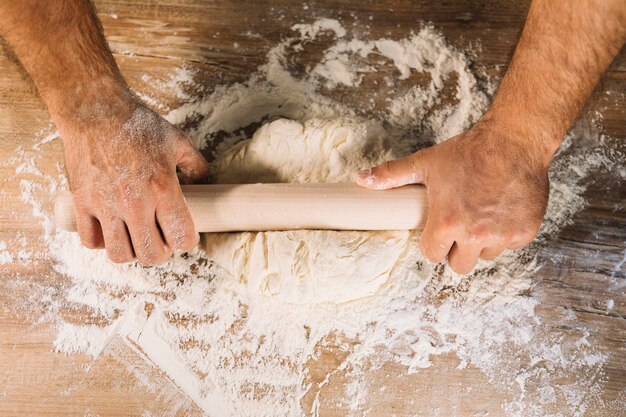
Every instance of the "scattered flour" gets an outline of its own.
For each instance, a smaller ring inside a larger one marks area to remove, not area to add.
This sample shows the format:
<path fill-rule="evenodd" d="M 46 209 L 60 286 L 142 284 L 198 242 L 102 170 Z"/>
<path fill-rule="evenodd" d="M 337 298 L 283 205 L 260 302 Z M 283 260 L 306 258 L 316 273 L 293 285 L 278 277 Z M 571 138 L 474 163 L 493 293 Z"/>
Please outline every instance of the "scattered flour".
<path fill-rule="evenodd" d="M 584 179 L 595 169 L 613 169 L 623 155 L 608 156 L 597 148 L 567 154 L 574 132 L 566 142 L 551 172 L 551 197 L 544 225 L 537 241 L 524 251 L 508 252 L 494 262 L 480 264 L 470 277 L 457 276 L 445 266 L 426 263 L 417 249 L 417 233 L 401 232 L 360 233 L 310 231 L 205 235 L 200 249 L 174 256 L 166 265 L 153 268 L 108 263 L 105 253 L 82 248 L 76 235 L 51 231 L 49 216 L 33 193 L 65 186 L 62 179 L 37 188 L 34 181 L 22 180 L 23 197 L 44 222 L 46 237 L 57 271 L 72 280 L 60 302 L 50 304 L 50 319 L 59 324 L 55 348 L 64 352 L 83 352 L 96 357 L 120 339 L 140 356 L 160 367 L 208 416 L 288 416 L 319 415 L 324 406 L 321 389 L 341 373 L 348 377 L 343 404 L 351 415 L 366 415 L 371 372 L 390 362 L 404 366 L 404 374 L 419 373 L 438 355 L 453 353 L 459 358 L 458 368 L 473 367 L 482 371 L 490 383 L 509 398 L 502 406 L 508 416 L 544 416 L 558 403 L 563 415 L 577 416 L 597 401 L 602 384 L 602 365 L 608 356 L 595 350 L 586 329 L 569 336 L 542 322 L 534 310 L 540 300 L 528 295 L 533 283 L 534 259 L 542 240 L 556 233 L 583 205 Z M 336 20 L 325 19 L 293 27 L 296 34 L 269 50 L 267 62 L 245 83 L 216 87 L 211 94 L 170 111 L 166 118 L 175 124 L 191 124 L 188 133 L 198 147 L 212 151 L 217 181 L 336 181 L 349 179 L 357 168 L 460 133 L 478 119 L 489 102 L 463 53 L 448 45 L 440 34 L 427 27 L 403 40 L 358 40 Z M 388 106 L 377 114 L 380 121 L 366 122 L 359 118 L 362 112 L 329 97 L 336 86 L 350 87 L 356 95 L 365 75 L 381 70 L 394 71 L 400 81 L 419 71 L 430 75 L 430 81 L 388 101 Z M 288 63 L 322 32 L 336 37 L 318 64 L 302 77 L 290 73 Z M 326 374 L 321 384 L 309 383 L 310 366 L 328 345 L 340 346 L 345 358 Z M 61 319 L 60 308 L 87 310 L 99 319 L 100 325 L 72 324 Z M 457 105 L 440 106 L 439 96 L 448 83 L 455 84 Z M 251 129 L 272 120 L 249 141 Z M 576 375 L 569 386 L 559 382 Z M 575 323 L 573 312 L 563 323 Z M 304 397 L 313 399 L 305 408 Z M 354 55 L 364 62 L 353 63 Z"/>
<path fill-rule="evenodd" d="M 4 241 L 0 241 L 0 265 L 5 264 L 7 264 L 13 262 L 13 257 L 7 250 L 7 246 L 5 242 Z"/>

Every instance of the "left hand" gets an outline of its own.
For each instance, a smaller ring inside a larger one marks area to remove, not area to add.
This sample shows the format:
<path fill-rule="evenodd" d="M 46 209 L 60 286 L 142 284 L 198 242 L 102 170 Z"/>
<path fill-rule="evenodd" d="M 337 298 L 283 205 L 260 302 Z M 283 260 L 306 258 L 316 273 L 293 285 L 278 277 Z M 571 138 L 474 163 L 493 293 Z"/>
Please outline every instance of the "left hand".
<path fill-rule="evenodd" d="M 434 263 L 442 262 L 447 256 L 449 264 L 456 273 L 465 274 L 471 272 L 479 258 L 490 260 L 495 258 L 505 250 L 521 248 L 531 242 L 541 226 L 548 199 L 548 162 L 537 141 L 527 135 L 517 135 L 491 122 L 480 122 L 471 130 L 446 141 L 403 158 L 361 171 L 357 177 L 357 184 L 372 189 L 386 189 L 414 183 L 424 184 L 427 189 L 429 208 L 428 218 L 420 240 L 420 246 L 425 256 Z"/>
<path fill-rule="evenodd" d="M 85 94 L 83 100 L 86 104 L 80 113 L 81 117 L 67 118 L 57 115 L 55 120 L 63 138 L 66 157 L 66 167 L 73 195 L 78 233 L 84 246 L 91 248 L 105 248 L 111 261 L 118 263 L 132 262 L 135 258 L 144 266 L 157 265 L 167 260 L 174 250 L 189 251 L 198 244 L 199 238 L 179 184 L 179 179 L 184 183 L 203 181 L 209 174 L 209 164 L 187 137 L 163 118 L 132 99 L 120 98 L 112 94 L 99 97 L 95 105 L 88 101 L 90 96 Z M 102 113 L 103 109 L 109 109 L 105 117 Z M 89 114 L 88 122 L 83 118 Z"/>

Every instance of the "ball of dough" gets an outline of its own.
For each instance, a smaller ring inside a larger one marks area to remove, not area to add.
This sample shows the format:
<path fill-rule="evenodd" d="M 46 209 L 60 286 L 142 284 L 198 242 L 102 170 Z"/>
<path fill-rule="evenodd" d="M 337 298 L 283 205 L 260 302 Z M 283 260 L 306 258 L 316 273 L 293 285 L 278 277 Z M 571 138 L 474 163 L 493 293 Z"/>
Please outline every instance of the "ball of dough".
<path fill-rule="evenodd" d="M 332 120 L 314 119 L 302 123 L 292 120 L 280 119 L 263 126 L 256 131 L 252 139 L 242 141 L 230 149 L 217 160 L 213 173 L 215 182 L 220 183 L 333 183 L 353 181 L 355 173 L 360 169 L 394 158 L 386 132 L 378 123 L 355 118 L 330 119 Z"/>

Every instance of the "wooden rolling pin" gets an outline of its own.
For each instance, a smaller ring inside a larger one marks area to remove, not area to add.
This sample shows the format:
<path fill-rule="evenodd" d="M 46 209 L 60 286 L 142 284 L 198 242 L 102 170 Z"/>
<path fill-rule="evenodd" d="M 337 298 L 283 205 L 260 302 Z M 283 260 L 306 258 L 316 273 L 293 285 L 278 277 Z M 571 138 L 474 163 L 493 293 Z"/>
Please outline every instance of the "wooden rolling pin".
<path fill-rule="evenodd" d="M 384 191 L 369 190 L 350 183 L 330 184 L 225 184 L 189 185 L 181 187 L 198 233 L 199 232 L 257 231 L 304 229 L 345 230 L 406 230 L 423 228 L 427 213 L 427 198 L 424 186 L 412 185 Z M 57 197 L 55 208 L 56 227 L 69 231 L 76 231 L 72 193 L 64 192 Z"/>

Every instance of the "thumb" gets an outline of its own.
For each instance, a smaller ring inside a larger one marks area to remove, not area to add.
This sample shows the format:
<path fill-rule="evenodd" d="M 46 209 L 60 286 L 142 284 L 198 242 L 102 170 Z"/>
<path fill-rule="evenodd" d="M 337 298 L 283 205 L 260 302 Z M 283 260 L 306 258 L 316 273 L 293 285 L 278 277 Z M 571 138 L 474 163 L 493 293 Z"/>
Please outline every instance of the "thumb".
<path fill-rule="evenodd" d="M 398 187 L 408 184 L 423 183 L 425 170 L 423 158 L 423 150 L 414 154 L 392 161 L 388 161 L 375 167 L 359 171 L 356 178 L 356 182 L 363 187 L 373 189 L 386 189 Z"/>
<path fill-rule="evenodd" d="M 178 138 L 176 163 L 179 170 L 179 178 L 181 182 L 185 184 L 187 183 L 202 182 L 208 179 L 210 172 L 210 168 L 209 164 L 201 153 L 194 147 L 189 138 L 183 135 Z"/>

